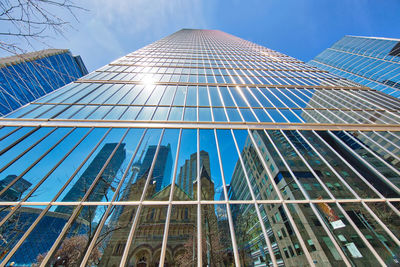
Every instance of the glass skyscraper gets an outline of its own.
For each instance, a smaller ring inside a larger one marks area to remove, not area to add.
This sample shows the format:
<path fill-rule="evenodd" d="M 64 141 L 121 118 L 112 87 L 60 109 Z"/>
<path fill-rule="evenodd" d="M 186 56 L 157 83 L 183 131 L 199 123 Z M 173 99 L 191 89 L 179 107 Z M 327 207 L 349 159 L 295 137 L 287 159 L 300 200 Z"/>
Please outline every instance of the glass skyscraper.
<path fill-rule="evenodd" d="M 400 121 L 400 100 L 306 64 L 294 58 L 217 30 L 194 30 L 184 29 L 125 56 L 23 107 L 0 119 L 0 201 L 0 259 L 2 265 L 73 266 L 384 266 L 399 265 Z"/>
<path fill-rule="evenodd" d="M 344 36 L 344 37 L 310 61 L 309 64 L 332 73 L 390 95 L 400 98 L 400 39 L 372 37 L 350 36 Z"/>
<path fill-rule="evenodd" d="M 3 116 L 12 111 L 30 102 L 87 74 L 87 70 L 80 56 L 73 56 L 69 50 L 63 49 L 47 49 L 39 51 L 8 57 L 0 58 L 0 116 Z"/>

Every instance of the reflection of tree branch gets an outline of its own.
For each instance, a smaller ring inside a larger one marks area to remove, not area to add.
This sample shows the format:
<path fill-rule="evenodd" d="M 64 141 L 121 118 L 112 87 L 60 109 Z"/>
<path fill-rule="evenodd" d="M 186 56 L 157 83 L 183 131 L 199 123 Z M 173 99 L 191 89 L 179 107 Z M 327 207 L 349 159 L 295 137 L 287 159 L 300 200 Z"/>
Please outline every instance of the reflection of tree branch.
<path fill-rule="evenodd" d="M 88 241 L 84 235 L 79 235 L 65 238 L 60 247 L 54 255 L 55 261 L 54 266 L 78 266 L 86 252 L 85 248 Z M 88 261 L 88 265 L 96 264 L 101 256 L 101 253 L 96 246 L 92 251 Z M 37 258 L 37 262 L 36 266 L 39 266 L 45 257 L 46 253 L 40 254 Z"/>
<path fill-rule="evenodd" d="M 101 224 L 96 222 L 100 220 L 97 215 L 108 216 L 105 218 L 106 222 L 115 209 L 115 206 L 111 207 L 110 211 L 105 215 L 106 210 L 108 206 L 96 206 L 86 205 L 75 207 L 82 209 L 78 213 L 74 223 L 80 224 L 78 228 L 83 227 L 85 233 L 70 237 L 64 237 L 59 249 L 55 252 L 51 258 L 57 262 L 59 257 L 64 258 L 67 263 L 67 266 L 74 265 L 70 262 L 74 262 L 78 263 L 82 261 L 89 248 L 89 247 L 93 240 L 96 232 L 98 231 Z M 115 173 L 106 170 L 113 169 L 111 163 L 98 179 L 91 181 L 91 178 L 86 176 L 82 176 L 78 179 L 82 179 L 81 189 L 78 191 L 80 196 L 84 196 L 88 194 L 86 201 L 96 200 L 97 202 L 99 196 L 103 196 L 108 203 L 109 199 L 108 192 L 110 188 L 114 191 L 112 184 L 114 183 L 119 184 L 120 180 Z M 99 248 L 101 243 L 114 232 L 123 228 L 122 226 L 119 226 L 107 229 L 107 225 L 103 225 L 100 234 L 95 242 L 88 261 L 88 265 L 98 264 L 101 258 L 102 254 Z M 84 253 L 76 253 L 71 256 L 58 256 L 66 254 L 63 252 L 71 249 L 69 243 L 71 239 L 75 240 L 80 246 L 75 249 Z M 97 182 L 95 183 L 89 195 L 88 192 L 94 182 Z M 36 260 L 40 263 L 42 259 L 40 257 Z M 82 222 L 77 221 L 81 218 Z M 78 232 L 81 230 L 74 230 Z M 105 210 L 101 210 L 102 207 Z"/>
<path fill-rule="evenodd" d="M 14 246 L 17 241 L 23 234 L 28 227 L 28 225 L 32 222 L 28 220 L 22 220 L 21 215 L 23 214 L 18 211 L 0 228 L 0 229 L 2 233 L 0 238 L 6 246 L 2 247 L 3 252 L 9 250 L 6 248 L 10 248 Z M 1 256 L 5 256 L 7 254 L 0 254 Z"/>
<path fill-rule="evenodd" d="M 95 242 L 95 247 L 97 247 L 107 236 L 108 235 L 115 231 L 116 231 L 126 228 L 126 226 L 119 226 L 121 227 L 117 227 L 107 231 L 103 234 L 102 234 L 100 239 L 99 237 L 96 243 Z"/>

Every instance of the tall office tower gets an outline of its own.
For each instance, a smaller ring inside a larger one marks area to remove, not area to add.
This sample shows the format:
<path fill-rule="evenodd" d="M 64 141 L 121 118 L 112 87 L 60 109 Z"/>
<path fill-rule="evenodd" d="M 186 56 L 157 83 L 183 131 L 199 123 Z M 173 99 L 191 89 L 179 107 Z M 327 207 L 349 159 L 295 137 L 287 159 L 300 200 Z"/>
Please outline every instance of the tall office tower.
<path fill-rule="evenodd" d="M 345 36 L 325 50 L 308 63 L 313 66 L 353 81 L 376 90 L 378 90 L 395 97 L 400 98 L 400 39 L 372 37 L 350 36 Z"/>
<path fill-rule="evenodd" d="M 126 152 L 124 148 L 125 144 L 110 143 L 106 143 L 80 177 L 76 181 L 72 181 L 73 185 L 66 193 L 61 202 L 73 202 L 80 201 L 85 194 L 90 190 L 90 196 L 88 197 L 88 201 L 100 201 L 105 197 L 107 197 L 109 190 L 114 190 L 113 186 L 118 172 L 125 158 Z M 84 209 L 79 215 L 92 222 L 96 212 L 92 209 Z M 70 206 L 60 206 L 55 209 L 56 212 L 70 214 L 74 208 Z M 105 170 L 103 167 L 113 151 L 117 146 L 119 145 L 112 158 L 107 164 Z M 100 175 L 98 182 L 95 184 L 94 188 L 89 188 L 93 185 L 93 181 Z"/>
<path fill-rule="evenodd" d="M 193 30 L 183 29 L 137 51 L 120 58 L 92 73 L 0 119 L 0 181 L 9 175 L 16 175 L 0 190 L 0 197 L 21 179 L 30 183 L 17 200 L 1 203 L 0 234 L 4 226 L 17 228 L 6 237 L 17 240 L 10 249 L 0 248 L 1 261 L 4 265 L 19 264 L 15 257 L 26 244 L 47 236 L 46 229 L 35 231 L 47 213 L 68 206 L 68 221 L 59 229 L 58 236 L 46 253 L 41 253 L 32 264 L 54 265 L 152 266 L 393 266 L 399 263 L 400 107 L 398 99 L 316 68 L 291 57 L 217 30 Z M 113 144 L 91 184 L 79 199 L 63 199 L 106 144 Z M 113 160 L 118 157 L 120 146 L 126 151 L 120 170 L 113 175 L 112 185 L 103 198 L 91 198 Z M 22 227 L 13 220 L 20 210 L 34 205 L 43 210 Z M 161 163 L 172 168 L 163 178 L 162 189 L 156 191 Z M 181 174 L 190 170 L 189 180 L 193 180 L 187 190 Z M 87 215 L 89 209 L 96 209 L 93 217 Z"/>
<path fill-rule="evenodd" d="M 158 156 L 152 172 L 152 179 L 151 183 L 155 183 L 155 190 L 156 192 L 160 191 L 163 187 L 163 185 L 168 185 L 172 167 L 171 147 L 169 143 L 167 146 L 160 146 L 158 152 Z M 148 173 L 151 167 L 153 159 L 157 150 L 157 145 L 153 145 L 148 147 L 145 155 L 142 162 L 138 164 L 140 164 L 139 170 L 138 177 L 142 177 L 146 173 Z"/>
<path fill-rule="evenodd" d="M 73 56 L 69 50 L 61 49 L 47 49 L 39 51 L 8 57 L 0 58 L 0 116 L 3 116 L 12 111 L 30 102 L 87 74 L 88 72 L 80 56 Z"/>
<path fill-rule="evenodd" d="M 176 181 L 176 185 L 180 187 L 184 192 L 190 196 L 194 195 L 193 194 L 193 183 L 196 181 L 198 173 L 197 170 L 197 152 L 191 154 L 189 159 L 185 160 L 184 165 L 180 166 Z M 202 150 L 199 155 L 200 155 L 200 169 L 203 167 L 210 174 L 209 156 L 207 152 Z"/>

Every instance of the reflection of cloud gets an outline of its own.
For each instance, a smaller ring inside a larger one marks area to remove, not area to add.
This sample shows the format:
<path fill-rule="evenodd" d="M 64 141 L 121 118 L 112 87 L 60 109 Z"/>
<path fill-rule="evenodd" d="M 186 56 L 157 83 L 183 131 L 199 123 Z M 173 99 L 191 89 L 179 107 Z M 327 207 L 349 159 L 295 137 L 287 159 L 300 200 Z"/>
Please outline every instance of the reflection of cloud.
<path fill-rule="evenodd" d="M 218 220 L 226 220 L 228 219 L 227 216 L 226 210 L 224 205 L 215 205 L 215 212 L 217 216 Z"/>
<path fill-rule="evenodd" d="M 223 195 L 224 194 L 223 191 L 223 185 L 220 186 L 215 188 L 215 192 L 217 193 L 221 193 Z"/>

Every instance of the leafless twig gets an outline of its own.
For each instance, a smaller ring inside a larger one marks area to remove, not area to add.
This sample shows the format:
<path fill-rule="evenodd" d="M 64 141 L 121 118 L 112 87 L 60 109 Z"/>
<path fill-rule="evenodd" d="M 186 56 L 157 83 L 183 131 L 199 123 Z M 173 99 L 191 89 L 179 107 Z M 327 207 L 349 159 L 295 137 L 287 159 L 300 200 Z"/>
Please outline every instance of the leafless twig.
<path fill-rule="evenodd" d="M 17 54 L 27 52 L 22 48 L 28 46 L 32 47 L 32 43 L 37 41 L 42 43 L 54 34 L 63 36 L 68 27 L 72 27 L 70 23 L 66 17 L 71 16 L 77 21 L 79 21 L 76 15 L 76 11 L 85 9 L 75 4 L 73 0 L 2 0 L 0 3 L 0 22 L 2 25 L 2 29 L 0 32 L 0 36 L 3 40 L 0 43 L 0 49 L 13 54 Z"/>

